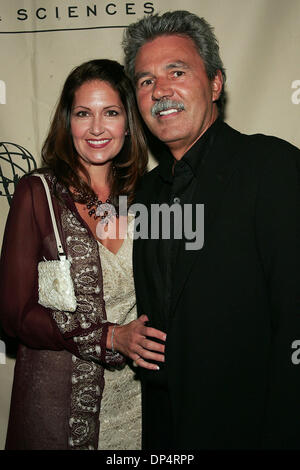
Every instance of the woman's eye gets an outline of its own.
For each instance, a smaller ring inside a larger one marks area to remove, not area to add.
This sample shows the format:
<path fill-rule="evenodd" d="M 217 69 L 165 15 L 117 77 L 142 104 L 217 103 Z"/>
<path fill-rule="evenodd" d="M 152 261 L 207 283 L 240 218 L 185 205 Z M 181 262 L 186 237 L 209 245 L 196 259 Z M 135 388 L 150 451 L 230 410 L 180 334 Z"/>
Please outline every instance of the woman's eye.
<path fill-rule="evenodd" d="M 147 86 L 152 84 L 152 79 L 145 79 L 147 80 L 143 80 L 140 84 L 141 87 Z"/>
<path fill-rule="evenodd" d="M 117 116 L 119 113 L 115 110 L 108 110 L 106 114 L 108 115 L 106 116 L 112 117 Z"/>
<path fill-rule="evenodd" d="M 77 117 L 87 117 L 89 115 L 87 111 L 78 111 L 76 114 Z"/>

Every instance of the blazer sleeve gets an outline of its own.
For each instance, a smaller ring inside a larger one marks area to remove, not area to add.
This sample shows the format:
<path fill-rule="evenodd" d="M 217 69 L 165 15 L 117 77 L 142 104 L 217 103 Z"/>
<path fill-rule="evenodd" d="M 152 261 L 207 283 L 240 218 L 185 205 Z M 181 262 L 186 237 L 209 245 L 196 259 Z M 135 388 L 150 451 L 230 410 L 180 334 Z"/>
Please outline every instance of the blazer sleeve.
<path fill-rule="evenodd" d="M 30 348 L 57 350 L 65 349 L 83 359 L 106 363 L 110 365 L 118 365 L 124 361 L 123 355 L 106 350 L 107 329 L 110 323 L 100 321 L 94 324 L 92 329 L 86 330 L 82 328 L 77 313 L 73 313 L 73 321 L 77 326 L 71 334 L 60 329 L 56 311 L 42 306 L 38 303 L 38 262 L 42 260 L 44 246 L 50 235 L 45 233 L 45 227 L 47 223 L 51 234 L 52 227 L 49 223 L 50 216 L 43 187 L 39 179 L 35 177 L 22 177 L 18 184 L 12 202 L 5 229 L 0 265 L 0 320 L 5 333 L 9 336 L 17 338 Z M 40 188 L 43 193 L 38 193 Z"/>
<path fill-rule="evenodd" d="M 295 344 L 300 344 L 300 188 L 300 151 L 294 147 L 280 140 L 275 140 L 269 150 L 270 154 L 262 173 L 256 207 L 256 229 L 258 246 L 265 273 L 265 277 L 270 300 L 272 341 L 269 374 L 269 383 L 267 401 L 265 427 L 263 438 L 263 448 L 282 449 L 300 449 L 299 425 L 300 421 L 300 408 L 299 404 L 300 390 L 300 364 L 294 360 L 295 354 Z"/>

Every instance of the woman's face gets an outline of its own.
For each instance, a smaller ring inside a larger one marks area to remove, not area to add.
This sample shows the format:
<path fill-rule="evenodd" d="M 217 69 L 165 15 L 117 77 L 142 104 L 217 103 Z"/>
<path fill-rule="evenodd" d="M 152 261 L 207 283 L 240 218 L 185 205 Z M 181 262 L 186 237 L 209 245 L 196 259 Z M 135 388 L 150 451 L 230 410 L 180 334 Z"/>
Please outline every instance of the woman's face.
<path fill-rule="evenodd" d="M 118 92 L 107 82 L 98 80 L 95 80 L 86 82 L 78 88 L 75 94 L 71 112 L 71 133 L 75 147 L 84 165 L 87 169 L 92 165 L 110 165 L 115 156 L 119 153 L 123 146 L 125 138 L 127 126 L 127 118 L 126 113 Z"/>

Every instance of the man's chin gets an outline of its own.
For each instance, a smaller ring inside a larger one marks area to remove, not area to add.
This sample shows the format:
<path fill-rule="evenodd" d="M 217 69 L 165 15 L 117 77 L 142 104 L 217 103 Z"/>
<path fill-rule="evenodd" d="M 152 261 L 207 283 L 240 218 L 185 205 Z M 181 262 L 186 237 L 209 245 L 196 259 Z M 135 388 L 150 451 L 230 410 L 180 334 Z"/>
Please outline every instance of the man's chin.
<path fill-rule="evenodd" d="M 177 133 L 176 134 L 170 133 L 156 132 L 152 132 L 159 140 L 168 146 L 171 146 L 177 143 L 178 142 L 182 141 L 183 137 L 183 136 Z"/>
<path fill-rule="evenodd" d="M 182 138 L 182 133 L 178 132 L 178 126 L 176 126 L 173 130 L 170 125 L 149 125 L 151 124 L 146 122 L 146 124 L 153 135 L 161 141 L 167 144 L 169 142 Z"/>

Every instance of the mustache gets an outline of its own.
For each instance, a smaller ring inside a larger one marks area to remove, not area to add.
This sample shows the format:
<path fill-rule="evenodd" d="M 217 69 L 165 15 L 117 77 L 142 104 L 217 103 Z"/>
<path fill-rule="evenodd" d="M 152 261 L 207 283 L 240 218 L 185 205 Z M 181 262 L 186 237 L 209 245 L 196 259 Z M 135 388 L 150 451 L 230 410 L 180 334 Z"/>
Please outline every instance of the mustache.
<path fill-rule="evenodd" d="M 181 102 L 170 100 L 162 100 L 155 103 L 152 108 L 151 111 L 152 116 L 155 117 L 157 113 L 162 112 L 160 111 L 165 111 L 169 109 L 175 109 L 184 110 L 185 108 L 183 103 Z"/>

